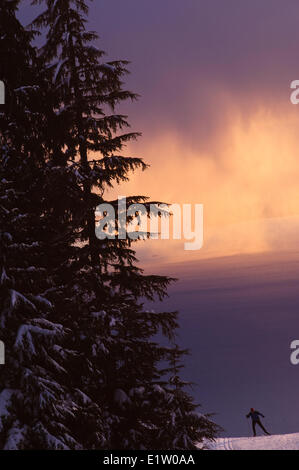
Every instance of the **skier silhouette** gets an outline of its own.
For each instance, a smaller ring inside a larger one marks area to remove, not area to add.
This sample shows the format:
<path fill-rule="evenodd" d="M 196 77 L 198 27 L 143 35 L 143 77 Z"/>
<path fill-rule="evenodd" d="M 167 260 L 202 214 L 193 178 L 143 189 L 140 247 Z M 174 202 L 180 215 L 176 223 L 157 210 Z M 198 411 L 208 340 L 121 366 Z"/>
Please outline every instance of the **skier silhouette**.
<path fill-rule="evenodd" d="M 252 421 L 252 424 L 253 436 L 256 437 L 256 425 L 258 424 L 265 434 L 270 435 L 270 434 L 264 427 L 260 420 L 260 417 L 261 415 L 264 419 L 264 415 L 257 411 L 253 408 L 251 408 L 250 412 L 246 415 L 246 419 L 247 418 L 251 417 Z"/>

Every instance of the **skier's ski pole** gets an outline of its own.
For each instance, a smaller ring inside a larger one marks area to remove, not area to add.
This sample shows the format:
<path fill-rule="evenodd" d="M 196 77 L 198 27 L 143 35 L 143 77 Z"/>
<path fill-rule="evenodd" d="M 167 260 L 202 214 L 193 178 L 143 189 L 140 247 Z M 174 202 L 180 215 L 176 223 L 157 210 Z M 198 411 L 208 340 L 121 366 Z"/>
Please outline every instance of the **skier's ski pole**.
<path fill-rule="evenodd" d="M 249 430 L 249 434 L 251 432 L 250 425 L 248 418 L 246 418 L 247 423 Z"/>

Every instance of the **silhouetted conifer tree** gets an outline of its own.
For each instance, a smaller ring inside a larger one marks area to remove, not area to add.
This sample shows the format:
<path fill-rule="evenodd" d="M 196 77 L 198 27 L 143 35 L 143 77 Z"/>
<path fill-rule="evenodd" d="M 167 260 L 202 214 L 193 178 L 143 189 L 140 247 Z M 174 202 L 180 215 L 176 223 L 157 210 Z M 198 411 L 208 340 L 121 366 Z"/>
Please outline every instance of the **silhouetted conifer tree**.
<path fill-rule="evenodd" d="M 2 38 L 0 49 L 5 55 L 5 68 L 0 75 L 7 85 L 8 100 L 0 120 L 0 293 L 1 336 L 7 347 L 7 363 L 0 379 L 0 398 L 4 412 L 0 419 L 0 447 L 6 448 L 175 449 L 191 449 L 204 438 L 212 439 L 219 428 L 206 416 L 198 415 L 194 404 L 179 376 L 177 364 L 185 353 L 173 344 L 177 325 L 177 312 L 152 313 L 145 310 L 141 299 L 164 298 L 170 279 L 162 276 L 145 276 L 137 266 L 130 240 L 110 239 L 99 241 L 95 234 L 95 209 L 100 203 L 109 202 L 117 209 L 117 201 L 105 201 L 105 189 L 128 179 L 130 171 L 147 168 L 142 159 L 120 155 L 125 143 L 137 138 L 138 134 L 123 131 L 129 127 L 126 116 L 115 113 L 115 106 L 128 99 L 135 99 L 136 95 L 123 89 L 127 61 L 103 62 L 104 53 L 95 46 L 97 35 L 86 28 L 88 7 L 85 0 L 38 0 L 34 3 L 45 3 L 47 9 L 34 21 L 33 28 L 46 28 L 46 40 L 38 55 L 31 44 L 34 33 L 27 33 L 15 17 L 18 2 L 5 1 L 1 4 L 0 26 Z M 131 196 L 126 203 L 144 202 L 149 208 L 147 197 Z M 156 338 L 161 333 L 170 340 L 169 347 L 161 346 Z"/>

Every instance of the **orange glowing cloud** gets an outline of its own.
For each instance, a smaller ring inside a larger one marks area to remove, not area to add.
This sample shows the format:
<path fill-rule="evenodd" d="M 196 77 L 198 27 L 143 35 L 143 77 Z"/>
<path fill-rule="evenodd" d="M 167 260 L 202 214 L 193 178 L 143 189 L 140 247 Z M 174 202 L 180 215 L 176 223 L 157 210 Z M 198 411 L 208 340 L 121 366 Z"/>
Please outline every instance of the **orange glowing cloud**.
<path fill-rule="evenodd" d="M 292 217 L 292 225 L 295 216 L 299 215 L 299 152 L 297 145 L 297 131 L 299 127 L 299 109 L 289 104 L 279 113 L 266 109 L 258 109 L 245 119 L 235 110 L 221 132 L 211 138 L 211 153 L 197 150 L 193 141 L 191 146 L 179 134 L 169 131 L 161 132 L 160 135 L 142 138 L 140 142 L 131 146 L 130 153 L 141 154 L 152 167 L 145 172 L 133 174 L 130 182 L 117 189 L 114 194 L 130 195 L 135 194 L 149 195 L 155 200 L 161 200 L 172 203 L 204 203 L 205 241 L 203 250 L 196 254 L 184 254 L 190 257 L 222 256 L 234 253 L 247 253 L 267 251 L 273 249 L 273 233 L 284 242 L 280 246 L 288 247 L 286 230 L 287 218 Z M 182 244 L 178 242 L 153 241 L 142 245 L 141 252 L 147 251 L 154 255 L 162 255 L 170 259 L 182 256 Z M 269 221 L 275 219 L 275 227 L 269 228 Z M 279 229 L 279 219 L 283 222 Z"/>

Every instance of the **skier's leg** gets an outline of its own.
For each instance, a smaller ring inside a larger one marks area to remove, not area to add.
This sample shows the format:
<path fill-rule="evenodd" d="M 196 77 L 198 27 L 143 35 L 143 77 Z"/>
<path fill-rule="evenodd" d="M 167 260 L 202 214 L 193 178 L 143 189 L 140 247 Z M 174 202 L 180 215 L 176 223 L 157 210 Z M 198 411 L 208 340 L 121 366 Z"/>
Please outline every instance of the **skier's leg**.
<path fill-rule="evenodd" d="M 256 427 L 255 429 L 256 425 L 256 424 L 253 420 L 252 423 L 253 436 L 256 437 Z"/>
<path fill-rule="evenodd" d="M 269 435 L 268 431 L 265 429 L 261 421 L 258 421 L 258 423 L 260 427 L 264 432 L 265 434 Z"/>

